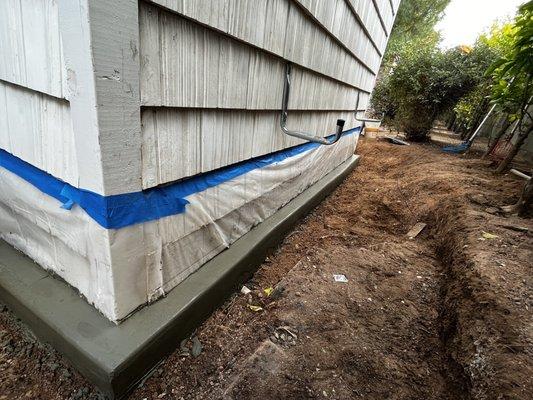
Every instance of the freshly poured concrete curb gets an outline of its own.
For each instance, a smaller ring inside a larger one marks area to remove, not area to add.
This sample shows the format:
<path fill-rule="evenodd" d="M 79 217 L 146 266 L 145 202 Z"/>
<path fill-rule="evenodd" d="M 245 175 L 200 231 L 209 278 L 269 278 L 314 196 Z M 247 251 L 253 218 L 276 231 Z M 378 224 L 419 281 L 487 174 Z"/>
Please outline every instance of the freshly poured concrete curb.
<path fill-rule="evenodd" d="M 119 398 L 125 395 L 164 357 L 176 348 L 178 344 L 232 293 L 237 283 L 244 282 L 264 259 L 268 250 L 278 244 L 286 232 L 335 188 L 357 166 L 359 156 L 353 156 L 273 215 L 234 243 L 231 247 L 214 258 L 176 287 L 166 297 L 139 311 L 121 324 L 117 326 L 108 321 L 66 284 L 48 274 L 30 259 L 0 240 L 0 300 L 28 325 L 40 339 L 49 343 L 69 359 L 73 365 L 104 393 L 112 398 Z"/>

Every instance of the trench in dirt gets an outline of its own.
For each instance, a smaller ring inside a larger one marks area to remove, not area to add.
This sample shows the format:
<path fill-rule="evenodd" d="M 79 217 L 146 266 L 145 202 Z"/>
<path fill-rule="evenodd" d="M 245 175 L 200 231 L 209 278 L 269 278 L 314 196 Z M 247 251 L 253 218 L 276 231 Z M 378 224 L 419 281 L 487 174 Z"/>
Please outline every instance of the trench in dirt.
<path fill-rule="evenodd" d="M 530 398 L 532 381 L 526 377 L 532 368 L 526 353 L 520 362 L 511 361 L 517 354 L 501 354 L 501 342 L 494 346 L 483 342 L 498 342 L 502 332 L 515 330 L 519 316 L 514 320 L 504 318 L 510 307 L 499 304 L 514 289 L 489 287 L 493 276 L 485 277 L 476 268 L 475 258 L 482 254 L 489 260 L 496 257 L 527 267 L 521 271 L 513 271 L 514 265 L 508 265 L 509 272 L 526 274 L 531 247 L 531 237 L 513 233 L 500 241 L 482 246 L 478 240 L 483 229 L 494 230 L 505 218 L 484 212 L 487 205 L 508 203 L 519 191 L 520 183 L 494 177 L 484 162 L 447 156 L 426 146 L 398 147 L 382 144 L 361 147 L 364 158 L 359 172 L 354 174 L 302 224 L 252 280 L 251 285 L 257 289 L 275 281 L 288 293 L 274 305 L 270 315 L 263 320 L 266 336 L 276 326 L 294 326 L 303 336 L 302 343 L 279 353 L 261 346 L 226 379 L 211 398 L 247 398 L 258 396 L 285 398 L 352 398 L 455 399 Z M 404 234 L 419 220 L 428 223 L 428 229 L 414 240 L 408 240 Z M 343 288 L 331 282 L 331 275 L 345 272 L 351 284 Z M 487 197 L 481 207 L 473 207 L 469 198 Z M 503 299 L 489 299 L 497 291 Z"/>
<path fill-rule="evenodd" d="M 240 353 L 225 375 L 211 382 L 207 388 L 190 393 L 195 398 L 225 398 L 242 399 L 259 397 L 272 398 L 409 398 L 470 399 L 470 379 L 449 349 L 456 333 L 454 304 L 447 301 L 453 281 L 449 260 L 437 231 L 451 228 L 445 211 L 462 212 L 459 208 L 443 204 L 449 197 L 460 202 L 463 190 L 454 170 L 447 170 L 456 160 L 438 164 L 442 155 L 418 147 L 404 148 L 378 144 L 366 151 L 360 168 L 337 191 L 302 223 L 248 284 L 255 292 L 248 299 L 238 298 L 223 315 L 224 323 L 242 318 L 238 311 L 246 301 L 264 306 L 270 315 L 253 318 L 253 323 L 237 324 Z M 288 346 L 284 343 L 272 345 L 272 327 L 287 326 L 300 333 L 301 342 Z M 276 282 L 284 293 L 280 300 L 261 299 L 261 288 Z M 427 221 L 429 228 L 414 240 L 408 240 L 404 234 L 418 221 Z M 344 272 L 350 283 L 346 286 L 332 283 L 331 275 Z M 235 356 L 230 344 L 221 349 Z M 211 335 L 206 325 L 198 335 Z M 242 350 L 250 344 L 256 351 Z M 461 215 L 450 214 L 453 221 Z"/>
<path fill-rule="evenodd" d="M 398 146 L 377 142 L 360 144 L 358 150 L 363 156 L 361 164 L 334 193 L 305 218 L 263 264 L 246 285 L 253 291 L 249 294 L 236 293 L 195 332 L 203 346 L 202 354 L 194 359 L 178 349 L 131 395 L 130 399 L 235 399 L 268 398 L 298 399 L 313 398 L 348 399 L 463 399 L 532 398 L 527 376 L 532 372 L 523 337 L 517 326 L 531 320 L 505 299 L 510 296 L 527 299 L 531 282 L 525 280 L 531 245 L 530 234 L 497 230 L 503 219 L 483 212 L 489 202 L 502 204 L 518 193 L 519 184 L 509 179 L 494 179 L 483 162 L 444 155 L 429 146 Z M 96 392 L 52 350 L 31 344 L 6 311 L 0 312 L 0 332 L 12 349 L 0 346 L 0 398 L 18 398 L 36 392 L 41 399 L 99 398 Z M 420 220 L 429 225 L 416 239 L 409 240 L 405 233 Z M 482 229 L 497 233 L 500 238 L 486 243 L 477 240 Z M 492 267 L 487 272 L 477 267 L 496 260 L 506 260 L 505 270 Z M 334 283 L 333 274 L 346 274 L 348 283 Z M 486 283 L 502 283 L 501 273 L 509 286 L 486 287 Z M 263 290 L 274 286 L 274 293 L 268 297 Z M 470 197 L 484 205 L 471 206 Z M 252 311 L 248 305 L 260 306 L 262 311 Z M 501 353 L 505 345 L 512 350 Z"/>
<path fill-rule="evenodd" d="M 448 301 L 455 277 L 450 265 L 455 259 L 453 252 L 459 244 L 444 244 L 440 231 L 458 229 L 456 223 L 464 209 L 455 206 L 463 192 L 459 182 L 450 181 L 451 173 L 441 174 L 442 165 L 435 168 L 435 154 L 407 153 L 406 148 L 396 148 L 386 157 L 387 146 L 380 146 L 383 152 L 374 150 L 368 153 L 369 165 L 361 164 L 367 176 L 356 178 L 363 184 L 356 196 L 336 202 L 334 195 L 331 201 L 342 209 L 344 203 L 351 212 L 362 212 L 363 216 L 358 223 L 365 224 L 365 229 L 353 229 L 351 234 L 358 239 L 349 243 L 350 250 L 340 256 L 352 261 L 367 260 L 360 266 L 370 266 L 371 275 L 367 273 L 362 286 L 373 287 L 372 296 L 365 299 L 371 303 L 377 300 L 386 315 L 382 320 L 374 311 L 362 315 L 365 324 L 378 327 L 372 333 L 366 332 L 368 344 L 375 338 L 374 356 L 385 364 L 381 367 L 377 363 L 369 363 L 368 356 L 349 351 L 342 354 L 341 365 L 347 366 L 347 373 L 360 372 L 369 383 L 357 382 L 358 390 L 350 384 L 351 395 L 367 398 L 415 398 L 470 399 L 471 382 L 462 365 L 455 359 L 450 347 L 457 332 L 456 303 Z M 414 240 L 407 239 L 405 233 L 418 221 L 425 221 L 429 227 Z M 329 221 L 327 216 L 325 227 L 335 229 L 338 216 Z M 367 203 L 376 214 L 366 219 L 366 207 L 358 206 Z M 337 260 L 328 253 L 325 259 L 312 260 L 324 264 Z M 343 398 L 349 394 L 336 391 L 333 397 Z M 387 285 L 390 278 L 403 281 Z M 397 356 L 397 352 L 404 352 L 405 356 Z M 435 178 L 428 183 L 428 175 Z M 340 260 L 333 264 L 342 265 Z M 374 335 L 379 328 L 380 335 Z"/>

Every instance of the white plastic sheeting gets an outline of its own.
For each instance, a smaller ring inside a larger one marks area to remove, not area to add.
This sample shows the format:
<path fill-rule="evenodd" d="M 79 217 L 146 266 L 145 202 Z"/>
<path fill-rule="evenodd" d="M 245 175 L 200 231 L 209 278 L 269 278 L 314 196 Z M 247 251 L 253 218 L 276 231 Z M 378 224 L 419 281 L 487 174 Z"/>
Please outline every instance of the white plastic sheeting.
<path fill-rule="evenodd" d="M 172 289 L 202 265 L 318 180 L 353 155 L 357 140 L 357 133 L 345 136 L 334 146 L 320 146 L 261 168 L 255 169 L 243 175 L 187 197 L 190 203 L 183 213 L 119 229 L 103 229 L 77 206 L 68 211 L 60 208 L 60 202 L 45 195 L 13 173 L 0 167 L 0 237 L 27 254 L 44 267 L 56 273 L 77 289 L 109 319 L 116 322 L 126 317 L 140 306 L 156 299 Z"/>
<path fill-rule="evenodd" d="M 97 224 L 80 207 L 73 207 L 70 211 L 60 208 L 61 203 L 45 194 L 18 176 L 0 167 L 0 237 L 29 256 L 44 268 L 57 274 L 74 287 L 109 318 L 113 318 L 114 293 L 108 241 L 109 237 L 108 232 Z"/>

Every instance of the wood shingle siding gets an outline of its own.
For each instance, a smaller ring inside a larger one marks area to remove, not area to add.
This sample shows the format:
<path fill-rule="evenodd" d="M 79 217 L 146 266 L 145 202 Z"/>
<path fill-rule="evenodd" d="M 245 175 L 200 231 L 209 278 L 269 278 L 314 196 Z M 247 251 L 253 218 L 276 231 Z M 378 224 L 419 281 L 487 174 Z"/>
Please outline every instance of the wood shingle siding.
<path fill-rule="evenodd" d="M 358 126 L 353 116 L 359 94 L 359 109 L 366 107 L 382 54 L 369 31 L 361 27 L 362 16 L 378 24 L 375 8 L 369 0 L 361 11 L 368 13 L 359 17 L 345 0 L 324 3 L 301 0 L 275 0 L 258 2 L 231 0 L 223 2 L 154 0 L 140 3 L 139 21 L 141 118 L 142 122 L 142 186 L 147 188 L 228 165 L 295 145 L 302 142 L 283 134 L 278 126 L 286 62 L 293 61 L 289 126 L 322 134 L 332 133 L 337 118 L 347 119 L 347 127 Z"/>
<path fill-rule="evenodd" d="M 279 112 L 265 111 L 221 110 L 196 110 L 161 108 L 144 108 L 142 114 L 143 147 L 142 151 L 143 167 L 143 187 L 147 188 L 232 164 L 298 144 L 304 141 L 279 133 Z M 316 112 L 292 111 L 290 115 L 289 127 L 312 127 L 323 133 L 331 131 L 337 118 L 344 118 L 348 126 L 356 125 L 353 112 L 326 111 Z"/>
<path fill-rule="evenodd" d="M 63 3 L 58 0 L 5 0 L 0 3 L 0 79 L 2 83 L 3 107 L 10 116 L 1 123 L 11 125 L 0 136 L 4 147 L 23 154 L 24 158 L 60 178 L 99 193 L 118 194 L 169 182 L 291 146 L 302 142 L 281 133 L 279 119 L 286 64 L 292 63 L 289 127 L 325 135 L 333 131 L 336 118 L 347 119 L 346 129 L 358 125 L 352 115 L 359 99 L 359 109 L 366 108 L 399 0 L 122 0 L 115 2 L 76 0 Z M 61 130 L 58 139 L 63 147 L 57 160 L 52 160 L 51 129 Z M 14 121 L 25 107 L 32 111 L 26 121 Z M 21 133 L 13 140 L 18 124 Z"/>
<path fill-rule="evenodd" d="M 78 185 L 78 163 L 75 146 L 69 105 L 66 100 L 60 99 L 23 87 L 5 82 L 0 80 L 0 148 L 53 175 L 75 186 Z"/>
<path fill-rule="evenodd" d="M 356 76 L 362 68 L 368 76 L 374 75 L 379 67 L 379 63 L 371 64 L 372 60 L 364 54 L 360 54 L 356 57 L 339 44 L 337 40 L 311 19 L 299 5 L 292 0 L 249 1 L 243 0 L 215 1 L 201 0 L 197 1 L 187 0 L 154 0 L 152 2 L 209 27 L 222 32 L 246 43 L 299 65 L 353 86 L 357 86 Z"/>
<path fill-rule="evenodd" d="M 156 8 L 147 9 L 143 7 L 140 15 L 141 77 L 141 104 L 147 106 L 274 110 L 279 109 L 283 90 L 285 63 L 277 57 L 207 29 L 186 19 Z M 358 90 L 350 86 L 295 66 L 292 78 L 293 82 L 289 107 L 293 109 L 322 110 L 354 109 Z M 362 73 L 358 81 L 359 85 L 367 88 L 372 84 L 369 75 L 364 83 Z"/>
<path fill-rule="evenodd" d="M 60 98 L 67 98 L 65 72 L 62 53 L 57 0 L 1 0 L 0 5 L 0 79 Z"/>
<path fill-rule="evenodd" d="M 292 0 L 300 5 L 334 36 L 339 40 L 354 54 L 364 55 L 361 58 L 369 60 L 369 65 L 379 65 L 383 51 L 384 34 L 381 29 L 373 36 L 361 19 L 361 17 L 354 9 L 347 0 L 330 0 L 326 2 L 319 0 Z"/>

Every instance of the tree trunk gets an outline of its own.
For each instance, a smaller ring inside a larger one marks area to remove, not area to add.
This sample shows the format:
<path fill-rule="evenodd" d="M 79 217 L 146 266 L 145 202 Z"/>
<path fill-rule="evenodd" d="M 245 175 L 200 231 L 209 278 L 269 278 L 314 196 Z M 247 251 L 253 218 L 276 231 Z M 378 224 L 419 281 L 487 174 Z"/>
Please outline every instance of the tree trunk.
<path fill-rule="evenodd" d="M 471 125 L 466 127 L 465 132 L 460 137 L 465 140 L 473 134 L 480 124 L 487 112 L 488 111 L 489 101 L 485 99 L 481 104 L 481 107 L 477 108 Z"/>
<path fill-rule="evenodd" d="M 520 198 L 517 204 L 517 210 L 519 216 L 526 216 L 530 212 L 533 201 L 533 179 L 529 179 L 524 187 Z"/>
<path fill-rule="evenodd" d="M 508 114 L 505 116 L 505 120 L 503 124 L 501 129 L 497 132 L 497 134 L 494 139 L 490 142 L 488 147 L 485 153 L 483 154 L 482 159 L 485 159 L 495 148 L 512 123 L 508 120 L 509 115 Z"/>
<path fill-rule="evenodd" d="M 506 170 L 511 163 L 525 141 L 529 135 L 533 130 L 533 123 L 531 123 L 525 132 L 519 132 L 518 140 L 513 146 L 508 154 L 504 159 L 499 165 L 496 171 L 497 174 L 499 174 Z"/>
<path fill-rule="evenodd" d="M 458 123 L 457 118 L 452 125 L 450 129 L 452 132 L 457 133 L 458 125 Z"/>
<path fill-rule="evenodd" d="M 452 111 L 452 115 L 448 122 L 447 127 L 447 129 L 453 131 L 453 127 L 454 127 L 456 119 L 456 116 L 455 112 Z"/>
<path fill-rule="evenodd" d="M 529 215 L 531 211 L 533 203 L 533 179 L 529 179 L 526 183 L 523 189 L 520 197 L 518 201 L 514 205 L 502 207 L 503 211 L 513 214 L 517 214 L 522 217 L 525 217 Z"/>

